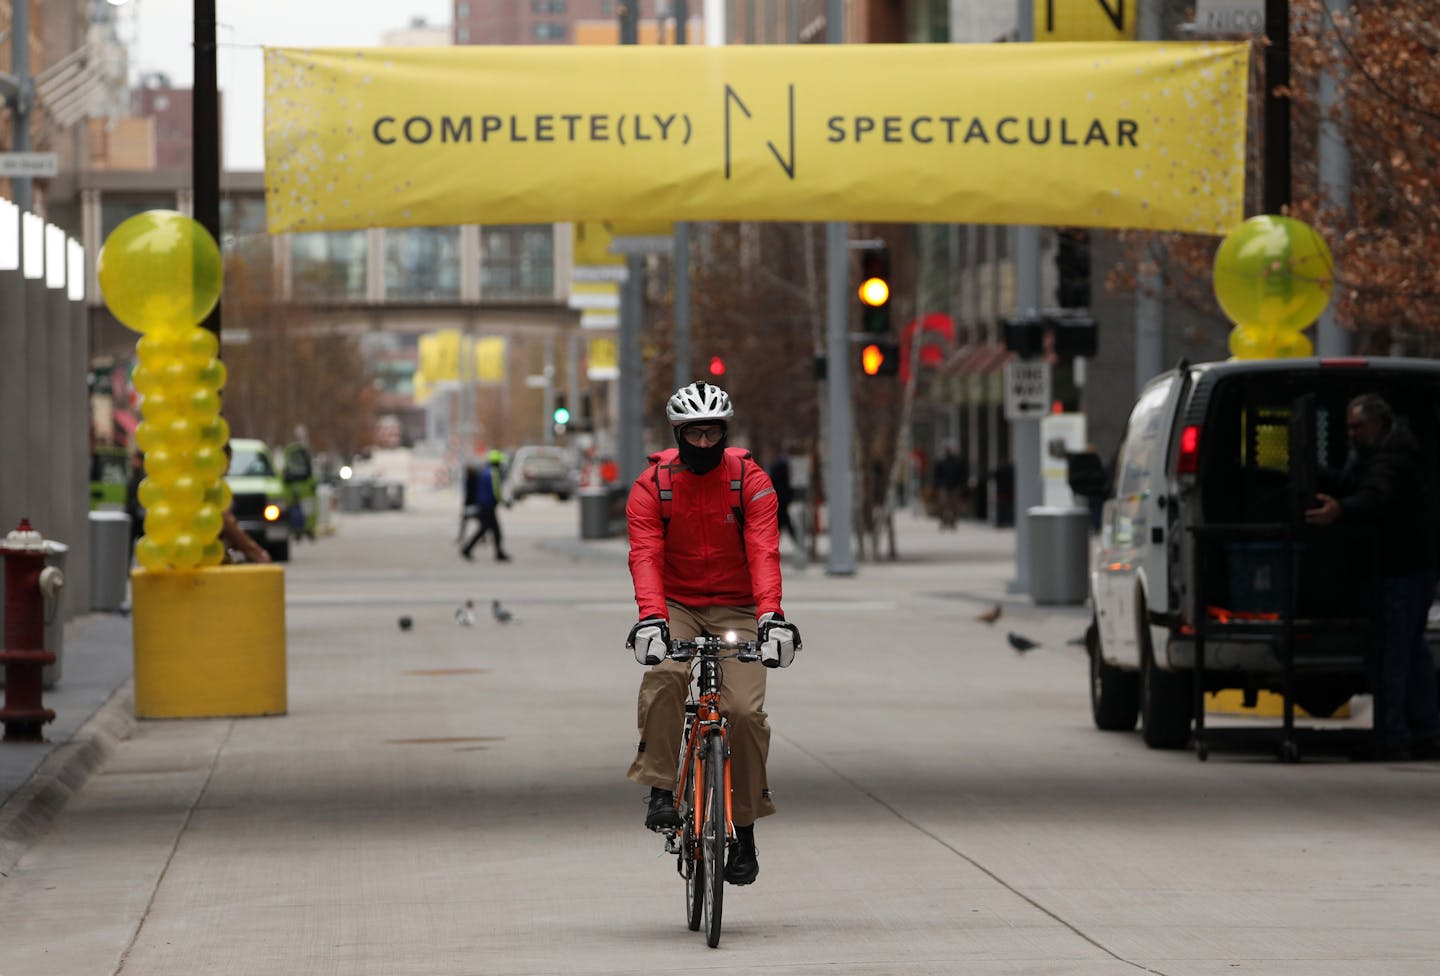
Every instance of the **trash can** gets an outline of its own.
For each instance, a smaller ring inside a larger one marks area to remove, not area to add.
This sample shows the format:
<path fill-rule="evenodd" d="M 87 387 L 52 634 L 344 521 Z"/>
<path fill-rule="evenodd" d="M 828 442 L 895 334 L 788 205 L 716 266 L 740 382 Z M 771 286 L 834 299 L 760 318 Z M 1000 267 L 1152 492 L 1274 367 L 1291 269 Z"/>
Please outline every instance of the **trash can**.
<path fill-rule="evenodd" d="M 335 530 L 335 513 L 338 506 L 338 500 L 336 488 L 332 485 L 323 483 L 316 486 L 316 502 L 317 512 L 315 532 L 317 536 L 321 536 L 333 534 Z"/>
<path fill-rule="evenodd" d="M 126 512 L 112 511 L 91 511 L 89 515 L 89 534 L 91 549 L 90 582 L 92 611 L 117 612 L 124 609 L 130 565 L 131 517 Z"/>
<path fill-rule="evenodd" d="M 610 491 L 603 487 L 584 488 L 579 491 L 580 535 L 581 540 L 609 538 L 610 534 Z"/>
<path fill-rule="evenodd" d="M 1035 604 L 1082 605 L 1087 597 L 1089 556 L 1089 514 L 1086 508 L 1064 506 L 1038 506 L 1027 509 L 1030 595 Z"/>
<path fill-rule="evenodd" d="M 45 621 L 42 640 L 43 650 L 55 653 L 56 661 L 43 667 L 42 684 L 45 690 L 51 689 L 60 680 L 63 654 L 63 631 L 64 615 L 60 604 L 65 598 L 65 588 L 61 587 L 57 601 L 45 600 L 43 613 Z M 57 541 L 45 539 L 43 543 L 46 566 L 52 566 L 64 573 L 68 546 Z M 4 634 L 4 601 L 0 599 L 0 635 Z M 0 687 L 3 687 L 4 669 L 0 667 Z"/>

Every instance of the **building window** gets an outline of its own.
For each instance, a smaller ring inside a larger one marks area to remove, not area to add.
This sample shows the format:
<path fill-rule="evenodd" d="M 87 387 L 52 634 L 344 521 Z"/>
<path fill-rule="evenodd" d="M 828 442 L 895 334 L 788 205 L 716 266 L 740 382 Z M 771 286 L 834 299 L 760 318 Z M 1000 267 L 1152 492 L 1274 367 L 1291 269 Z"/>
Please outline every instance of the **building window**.
<path fill-rule="evenodd" d="M 385 294 L 388 301 L 458 301 L 460 296 L 459 240 L 461 230 L 457 227 L 422 227 L 418 228 L 393 228 L 385 231 Z"/>
<path fill-rule="evenodd" d="M 483 300 L 528 299 L 551 299 L 554 291 L 554 235 L 552 224 L 485 227 L 481 230 L 481 287 Z"/>
<path fill-rule="evenodd" d="M 614 4 L 613 0 L 602 0 L 601 5 L 601 16 L 607 18 L 615 15 Z"/>
<path fill-rule="evenodd" d="M 457 42 L 460 44 L 468 44 L 470 39 L 470 33 L 468 27 L 464 26 L 457 27 Z"/>
<path fill-rule="evenodd" d="M 366 274 L 367 236 L 364 230 L 336 232 L 297 233 L 292 235 L 292 292 L 297 301 L 360 302 L 366 295 Z"/>
<path fill-rule="evenodd" d="M 566 28 L 564 24 L 552 22 L 537 22 L 532 25 L 532 33 L 535 40 L 554 40 L 563 41 L 566 37 Z"/>
<path fill-rule="evenodd" d="M 155 209 L 176 210 L 177 206 L 175 193 L 145 195 L 125 196 L 106 194 L 102 196 L 101 207 L 101 239 L 102 243 L 118 225 L 127 219 L 140 213 Z"/>
<path fill-rule="evenodd" d="M 220 201 L 221 249 L 226 259 L 238 260 L 244 267 L 244 281 L 258 296 L 269 296 L 273 291 L 273 254 L 271 238 L 266 231 L 265 201 L 263 196 L 247 196 L 227 195 Z"/>
<path fill-rule="evenodd" d="M 470 4 L 464 0 L 457 3 L 456 10 L 457 19 L 465 20 L 469 18 L 470 12 Z"/>
<path fill-rule="evenodd" d="M 531 0 L 531 10 L 534 15 L 562 15 L 566 13 L 566 0 Z"/>

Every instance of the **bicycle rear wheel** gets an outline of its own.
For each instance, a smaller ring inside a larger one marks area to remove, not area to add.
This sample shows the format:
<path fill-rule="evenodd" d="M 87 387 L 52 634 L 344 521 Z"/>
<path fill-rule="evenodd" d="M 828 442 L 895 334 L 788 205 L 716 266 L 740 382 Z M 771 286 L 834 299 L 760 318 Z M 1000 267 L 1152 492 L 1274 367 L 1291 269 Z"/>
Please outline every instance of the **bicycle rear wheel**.
<path fill-rule="evenodd" d="M 724 885 L 724 869 L 727 840 L 726 796 L 724 740 L 720 734 L 713 734 L 706 745 L 704 765 L 706 807 L 701 829 L 701 838 L 703 849 L 705 908 L 707 943 L 712 948 L 717 946 L 720 939 Z"/>

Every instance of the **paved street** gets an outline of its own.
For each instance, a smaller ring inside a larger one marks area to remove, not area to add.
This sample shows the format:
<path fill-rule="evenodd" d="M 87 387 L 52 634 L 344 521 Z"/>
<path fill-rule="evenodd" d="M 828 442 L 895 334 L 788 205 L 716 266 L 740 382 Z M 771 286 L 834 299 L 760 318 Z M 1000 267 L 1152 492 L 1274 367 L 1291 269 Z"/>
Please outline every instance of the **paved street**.
<path fill-rule="evenodd" d="M 1046 974 L 1433 974 L 1440 955 L 1440 763 L 1362 764 L 1319 757 L 1284 766 L 1266 752 L 1217 752 L 1203 765 L 1187 752 L 1148 752 L 1136 735 L 1097 733 L 1089 721 L 1081 609 L 1040 610 L 1005 594 L 1014 536 L 974 525 L 947 534 L 902 514 L 900 564 L 862 564 L 852 579 L 787 568 L 786 609 L 807 640 L 795 668 L 770 676 L 771 781 L 780 813 L 757 826 L 762 872 L 754 887 L 727 889 L 723 942 L 714 952 L 684 926 L 682 885 L 656 837 L 641 829 L 645 791 L 622 778 L 634 745 L 634 691 L 640 672 L 621 642 L 634 616 L 622 541 L 576 542 L 576 507 L 536 498 L 502 513 L 512 564 L 457 559 L 453 497 L 413 492 L 409 511 L 345 517 L 337 537 L 298 549 L 288 571 L 289 715 L 274 718 L 123 722 L 127 691 L 98 715 L 125 736 L 0 881 L 3 974 L 207 974 L 625 974 L 763 967 L 767 973 Z M 481 610 L 475 628 L 457 627 L 452 614 L 467 597 Z M 1041 643 L 1023 656 L 1006 645 L 1009 630 Z M 516 613 L 508 626 L 489 618 L 492 598 Z M 1004 615 L 992 626 L 974 618 L 1000 600 Z"/>

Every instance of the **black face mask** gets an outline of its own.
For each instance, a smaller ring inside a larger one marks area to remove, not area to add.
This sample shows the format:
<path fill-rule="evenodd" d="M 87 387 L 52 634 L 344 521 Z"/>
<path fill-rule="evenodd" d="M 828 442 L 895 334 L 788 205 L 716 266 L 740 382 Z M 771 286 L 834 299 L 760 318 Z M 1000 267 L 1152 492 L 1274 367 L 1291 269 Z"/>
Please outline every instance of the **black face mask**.
<path fill-rule="evenodd" d="M 722 461 L 728 438 L 723 436 L 717 443 L 704 447 L 695 446 L 687 442 L 677 429 L 675 434 L 679 452 L 679 460 L 695 473 L 703 475 L 717 467 Z"/>

